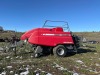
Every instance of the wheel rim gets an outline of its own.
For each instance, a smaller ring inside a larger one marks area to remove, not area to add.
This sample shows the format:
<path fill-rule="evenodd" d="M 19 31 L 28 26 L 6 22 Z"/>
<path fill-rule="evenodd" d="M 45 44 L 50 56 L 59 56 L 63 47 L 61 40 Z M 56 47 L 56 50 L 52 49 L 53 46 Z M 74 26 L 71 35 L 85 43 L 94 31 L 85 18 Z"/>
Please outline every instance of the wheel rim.
<path fill-rule="evenodd" d="M 63 55 L 64 53 L 64 49 L 60 48 L 57 50 L 58 55 Z"/>

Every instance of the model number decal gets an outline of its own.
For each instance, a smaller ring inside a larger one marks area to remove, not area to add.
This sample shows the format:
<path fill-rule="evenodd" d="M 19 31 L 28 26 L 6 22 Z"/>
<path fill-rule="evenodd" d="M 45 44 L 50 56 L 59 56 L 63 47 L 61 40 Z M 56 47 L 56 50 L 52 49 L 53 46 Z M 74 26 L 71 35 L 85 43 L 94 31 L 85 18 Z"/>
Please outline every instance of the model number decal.
<path fill-rule="evenodd" d="M 72 42 L 62 42 L 65 43 L 74 43 Z"/>
<path fill-rule="evenodd" d="M 72 36 L 69 34 L 43 34 L 41 35 L 50 36 Z"/>

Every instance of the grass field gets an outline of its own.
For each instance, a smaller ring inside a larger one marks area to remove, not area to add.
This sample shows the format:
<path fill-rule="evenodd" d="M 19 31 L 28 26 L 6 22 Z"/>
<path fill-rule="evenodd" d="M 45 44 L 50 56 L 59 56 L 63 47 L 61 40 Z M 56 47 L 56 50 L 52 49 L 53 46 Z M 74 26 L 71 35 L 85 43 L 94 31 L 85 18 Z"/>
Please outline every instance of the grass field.
<path fill-rule="evenodd" d="M 77 54 L 73 55 L 68 55 L 68 56 L 63 58 L 59 57 L 56 57 L 52 55 L 44 56 L 43 56 L 39 58 L 33 58 L 33 52 L 32 54 L 31 46 L 29 45 L 25 45 L 25 46 L 20 48 L 19 46 L 17 49 L 17 55 L 15 56 L 13 52 L 14 51 L 6 52 L 8 53 L 2 52 L 0 54 L 0 73 L 6 72 L 6 75 L 12 75 L 16 74 L 21 75 L 19 74 L 23 72 L 24 70 L 25 72 L 27 67 L 28 69 L 28 73 L 29 71 L 28 75 L 35 75 L 39 73 L 41 75 L 75 75 L 73 74 L 78 75 L 100 75 L 100 44 L 92 44 L 88 45 L 88 47 L 86 47 L 79 49 Z M 5 44 L 1 43 L 0 44 L 2 46 Z"/>
<path fill-rule="evenodd" d="M 25 75 L 25 74 L 32 75 L 100 75 L 100 44 L 84 44 L 87 45 L 87 47 L 83 47 L 78 50 L 77 54 L 73 55 L 67 55 L 67 56 L 62 58 L 60 57 L 56 57 L 52 55 L 43 56 L 39 58 L 35 58 L 33 57 L 33 53 L 31 47 L 31 45 L 27 44 L 25 45 L 23 46 L 25 47 L 17 47 L 17 56 L 16 54 L 15 56 L 13 51 L 5 52 L 7 53 L 3 52 L 0 52 L 0 74 L 3 75 Z M 98 34 L 97 39 L 95 36 L 97 35 L 94 33 L 90 34 L 86 33 L 82 33 L 82 35 L 80 35 L 79 33 L 77 34 L 81 36 L 84 35 L 84 37 L 85 37 L 92 40 L 92 39 L 95 40 L 99 40 L 100 36 L 99 35 L 100 33 L 96 33 Z M 0 47 L 3 47 L 8 44 L 6 43 L 0 43 Z M 94 35 L 93 37 L 91 36 Z M 24 74 L 22 74 L 23 72 Z"/>

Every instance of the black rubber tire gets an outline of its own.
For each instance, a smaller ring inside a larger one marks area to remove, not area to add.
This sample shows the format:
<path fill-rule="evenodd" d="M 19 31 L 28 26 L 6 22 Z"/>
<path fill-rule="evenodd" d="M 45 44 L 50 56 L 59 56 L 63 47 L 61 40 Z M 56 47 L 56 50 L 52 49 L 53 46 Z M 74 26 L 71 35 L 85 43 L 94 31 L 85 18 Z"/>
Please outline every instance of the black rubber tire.
<path fill-rule="evenodd" d="M 67 53 L 67 49 L 62 45 L 59 45 L 53 48 L 53 53 L 55 56 L 64 57 L 65 57 Z"/>

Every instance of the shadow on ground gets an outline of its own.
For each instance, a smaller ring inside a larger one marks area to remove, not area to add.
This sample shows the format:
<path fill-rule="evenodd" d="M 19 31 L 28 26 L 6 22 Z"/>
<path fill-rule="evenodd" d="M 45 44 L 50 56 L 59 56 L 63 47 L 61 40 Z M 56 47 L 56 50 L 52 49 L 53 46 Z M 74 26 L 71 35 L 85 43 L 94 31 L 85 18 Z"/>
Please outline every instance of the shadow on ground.
<path fill-rule="evenodd" d="M 77 50 L 77 53 L 75 52 L 68 52 L 66 56 L 67 57 L 74 56 L 72 55 L 79 54 L 80 54 L 92 52 L 98 52 L 95 50 L 89 49 L 85 49 L 81 48 Z M 31 52 L 25 52 L 17 54 L 18 55 L 30 54 L 34 55 L 33 54 L 32 50 Z M 50 56 L 48 55 L 54 55 L 49 53 L 47 54 L 45 54 L 40 57 Z"/>
<path fill-rule="evenodd" d="M 89 49 L 85 49 L 81 48 L 77 50 L 77 53 L 73 52 L 68 53 L 67 56 L 68 57 L 72 56 L 76 54 L 80 54 L 92 52 L 98 52 L 95 50 Z"/>
<path fill-rule="evenodd" d="M 86 49 L 78 49 L 77 52 L 77 54 L 79 54 L 91 52 L 98 52 L 96 50 Z"/>

